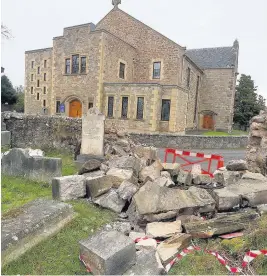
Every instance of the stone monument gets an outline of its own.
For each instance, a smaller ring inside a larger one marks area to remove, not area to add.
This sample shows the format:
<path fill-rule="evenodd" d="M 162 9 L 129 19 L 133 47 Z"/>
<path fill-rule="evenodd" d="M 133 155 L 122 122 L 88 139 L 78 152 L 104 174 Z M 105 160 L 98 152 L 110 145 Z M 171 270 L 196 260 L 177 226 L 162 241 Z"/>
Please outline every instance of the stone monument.
<path fill-rule="evenodd" d="M 84 155 L 94 157 L 103 157 L 104 155 L 104 132 L 105 116 L 96 108 L 92 108 L 90 109 L 89 109 L 87 114 L 82 118 L 82 134 L 81 151 L 80 153 L 83 157 Z"/>

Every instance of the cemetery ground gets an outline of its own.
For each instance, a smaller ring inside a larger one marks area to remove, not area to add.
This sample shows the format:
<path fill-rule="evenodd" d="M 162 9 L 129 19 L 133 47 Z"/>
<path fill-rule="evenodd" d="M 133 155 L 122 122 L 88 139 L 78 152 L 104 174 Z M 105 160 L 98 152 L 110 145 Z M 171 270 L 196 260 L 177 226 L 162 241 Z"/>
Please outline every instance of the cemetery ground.
<path fill-rule="evenodd" d="M 110 211 L 105 210 L 95 206 L 85 200 L 69 201 L 77 215 L 71 222 L 58 233 L 44 241 L 25 253 L 23 256 L 2 268 L 2 274 L 9 275 L 19 274 L 32 275 L 77 275 L 87 274 L 85 267 L 81 264 L 78 258 L 79 254 L 79 248 L 78 241 L 88 237 L 88 233 L 94 233 L 105 224 L 110 222 L 115 219 L 115 214 Z M 204 248 L 217 251 L 233 265 L 240 262 L 246 251 L 267 248 L 267 215 L 261 217 L 258 225 L 249 225 L 246 230 L 247 234 L 240 238 L 236 238 L 231 240 L 212 239 L 206 240 L 194 240 L 194 244 Z M 39 183 L 18 177 L 2 176 L 2 217 L 11 216 L 17 213 L 22 205 L 37 198 L 43 197 L 52 199 L 51 186 L 46 183 Z M 178 274 L 205 275 L 209 274 L 220 275 L 228 273 L 226 268 L 219 263 L 214 257 L 201 251 L 187 256 L 181 260 L 168 273 L 173 275 Z M 46 156 L 57 157 L 62 158 L 63 165 L 62 170 L 62 175 L 70 175 L 76 173 L 76 168 L 73 161 L 73 155 L 66 153 L 55 152 L 46 152 Z M 267 262 L 266 257 L 262 256 L 255 259 L 250 266 L 247 274 L 255 274 L 262 275 L 267 273 Z"/>

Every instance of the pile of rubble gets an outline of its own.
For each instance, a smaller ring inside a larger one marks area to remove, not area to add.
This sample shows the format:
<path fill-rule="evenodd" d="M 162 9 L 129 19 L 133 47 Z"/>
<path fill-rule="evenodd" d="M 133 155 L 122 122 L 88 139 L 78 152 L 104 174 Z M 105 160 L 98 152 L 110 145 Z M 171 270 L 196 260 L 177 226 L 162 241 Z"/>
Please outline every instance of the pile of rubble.
<path fill-rule="evenodd" d="M 249 168 L 250 171 L 255 172 L 262 173 L 263 175 L 267 175 L 267 111 L 262 111 L 259 115 L 254 117 L 251 121 L 250 130 L 249 141 L 247 149 L 247 160 Z"/>
<path fill-rule="evenodd" d="M 244 230 L 248 222 L 259 217 L 261 212 L 267 212 L 267 179 L 262 174 L 249 172 L 246 162 L 242 160 L 230 162 L 227 166 L 216 171 L 213 179 L 208 175 L 203 175 L 196 167 L 190 172 L 184 171 L 179 164 L 162 163 L 157 157 L 157 152 L 155 148 L 136 146 L 123 137 L 119 138 L 115 134 L 113 144 L 111 138 L 105 145 L 106 158 L 104 162 L 97 160 L 88 160 L 80 170 L 79 175 L 56 178 L 52 180 L 53 195 L 54 199 L 67 200 L 86 197 L 95 204 L 118 213 L 117 221 L 104 227 L 100 232 L 92 236 L 88 240 L 80 242 L 82 259 L 94 274 L 143 274 L 165 274 L 164 268 L 180 250 L 188 246 L 192 238 L 207 238 L 228 233 Z"/>

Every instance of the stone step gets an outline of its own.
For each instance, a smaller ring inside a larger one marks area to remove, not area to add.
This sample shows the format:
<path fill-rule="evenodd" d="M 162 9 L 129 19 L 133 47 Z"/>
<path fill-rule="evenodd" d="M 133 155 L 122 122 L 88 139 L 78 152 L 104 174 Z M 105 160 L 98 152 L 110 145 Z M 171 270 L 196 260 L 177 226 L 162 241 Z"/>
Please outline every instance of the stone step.
<path fill-rule="evenodd" d="M 2 266 L 7 264 L 16 259 L 28 250 L 50 236 L 57 232 L 73 219 L 75 214 L 71 205 L 68 204 L 45 199 L 38 199 L 25 205 L 11 213 L 11 212 L 2 218 L 1 225 L 2 228 L 1 239 Z"/>

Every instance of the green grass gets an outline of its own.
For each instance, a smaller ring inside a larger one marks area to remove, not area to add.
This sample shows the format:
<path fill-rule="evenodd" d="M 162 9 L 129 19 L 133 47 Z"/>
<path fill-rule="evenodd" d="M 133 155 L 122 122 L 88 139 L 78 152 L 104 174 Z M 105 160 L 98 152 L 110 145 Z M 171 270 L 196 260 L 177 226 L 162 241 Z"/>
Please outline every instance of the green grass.
<path fill-rule="evenodd" d="M 42 242 L 38 245 L 27 252 L 17 260 L 2 268 L 2 274 L 9 275 L 83 275 L 88 274 L 84 266 L 80 262 L 78 258 L 79 256 L 79 241 L 86 238 L 93 233 L 103 225 L 113 220 L 114 214 L 109 211 L 103 210 L 88 203 L 82 200 L 77 201 L 71 201 L 70 203 L 74 206 L 74 210 L 78 213 L 78 216 L 56 235 Z"/>
<path fill-rule="evenodd" d="M 21 177 L 16 177 L 6 176 L 2 175 L 1 180 L 2 203 L 1 207 L 2 211 L 2 214 L 14 208 L 20 207 L 22 205 L 39 197 L 51 197 L 51 188 L 48 184 L 44 183 L 40 183 L 33 181 L 31 181 Z"/>
<path fill-rule="evenodd" d="M 228 132 L 216 131 L 208 131 L 203 133 L 203 135 L 208 136 L 241 136 L 248 135 L 248 132 L 237 130 L 233 130 L 231 134 L 227 133 Z"/>

